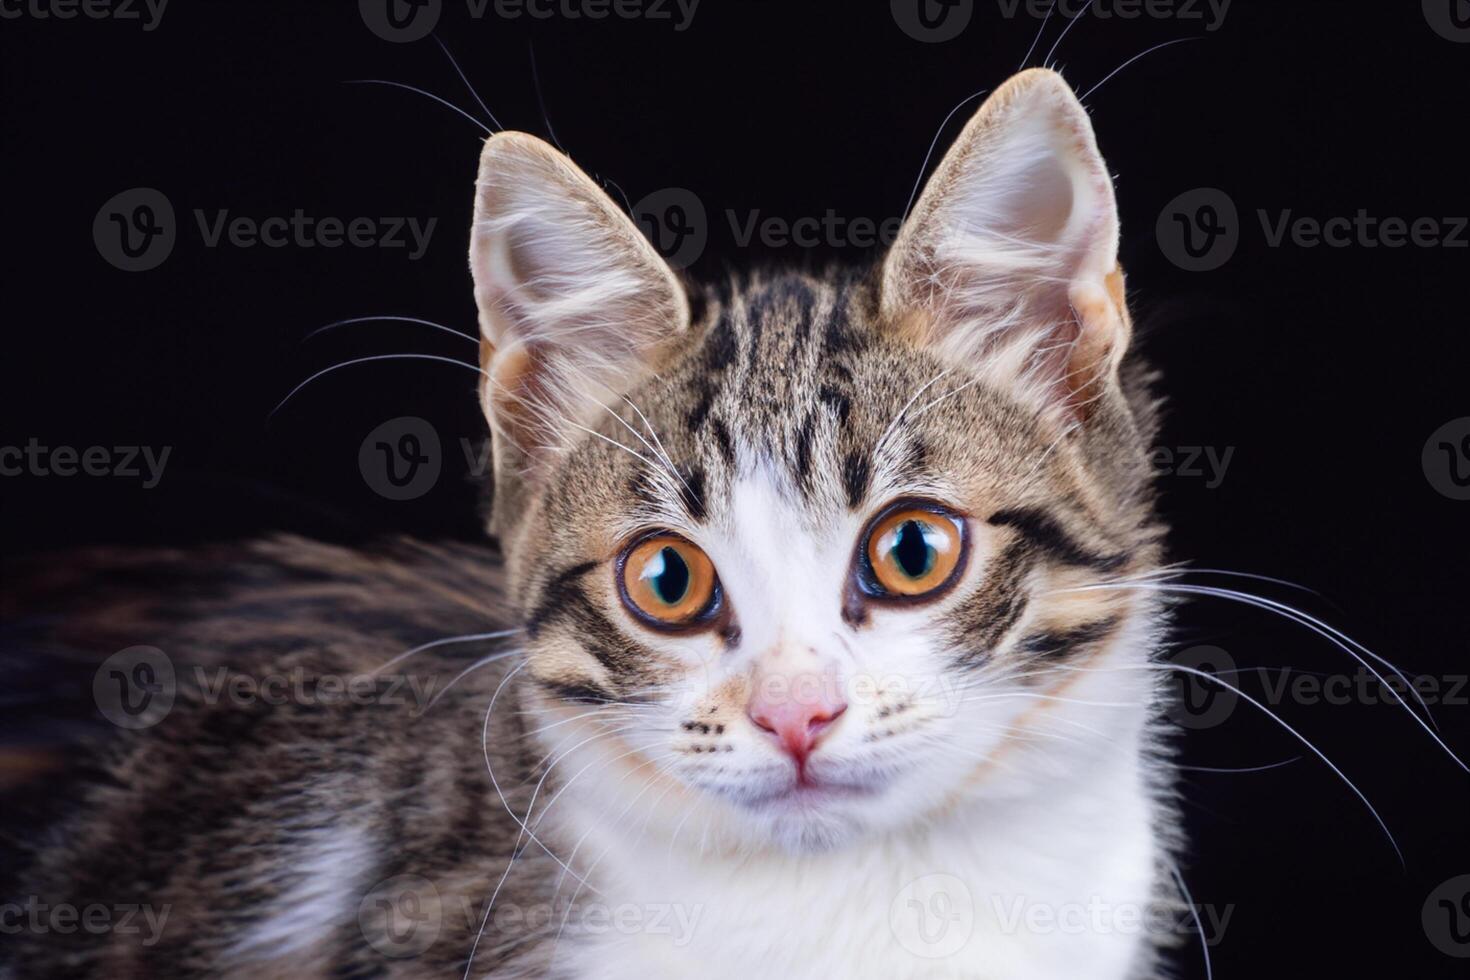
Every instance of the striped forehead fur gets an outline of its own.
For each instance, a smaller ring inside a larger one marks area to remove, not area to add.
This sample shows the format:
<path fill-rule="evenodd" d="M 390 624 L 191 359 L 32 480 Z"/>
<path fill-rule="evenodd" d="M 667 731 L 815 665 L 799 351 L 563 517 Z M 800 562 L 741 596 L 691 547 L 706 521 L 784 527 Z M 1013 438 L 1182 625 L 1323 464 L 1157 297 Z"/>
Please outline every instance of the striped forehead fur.
<path fill-rule="evenodd" d="M 969 370 L 894 337 L 878 313 L 872 280 L 847 275 L 766 274 L 730 284 L 705 304 L 707 314 L 658 373 L 609 404 L 590 428 L 602 438 L 585 437 L 557 464 L 529 527 L 526 574 L 529 596 L 543 592 L 551 569 L 609 558 L 620 542 L 651 526 L 691 535 L 727 520 L 729 492 L 737 479 L 758 466 L 776 475 L 784 492 L 813 527 L 876 506 L 899 492 L 938 499 L 992 498 L 1016 513 L 1043 513 L 1063 524 L 1076 549 L 1098 554 L 1125 553 L 1153 543 L 1145 469 L 1129 462 L 1143 457 L 1140 420 L 1129 417 L 1097 426 L 1114 451 L 1086 455 L 1002 380 L 1004 373 Z M 1040 533 L 1036 521 L 1011 523 L 1021 537 Z"/>

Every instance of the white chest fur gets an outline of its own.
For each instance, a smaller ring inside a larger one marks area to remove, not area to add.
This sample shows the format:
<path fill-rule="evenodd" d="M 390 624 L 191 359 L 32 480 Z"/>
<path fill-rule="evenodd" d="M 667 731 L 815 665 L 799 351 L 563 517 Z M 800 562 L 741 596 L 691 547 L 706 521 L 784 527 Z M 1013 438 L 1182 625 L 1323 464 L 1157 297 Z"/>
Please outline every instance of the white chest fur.
<path fill-rule="evenodd" d="M 1144 948 L 1156 865 L 1152 807 L 1136 745 L 1133 751 L 1111 751 L 1106 764 L 1072 772 L 1069 786 L 1041 786 L 1049 777 L 1027 773 L 1024 788 L 977 803 L 924 831 L 819 855 L 725 858 L 669 848 L 653 838 L 635 845 L 609 839 L 596 878 L 600 894 L 582 900 L 602 907 L 604 915 L 581 918 L 583 929 L 563 936 L 555 975 L 600 980 L 674 978 L 981 977 L 999 980 L 1107 980 L 1134 976 Z"/>

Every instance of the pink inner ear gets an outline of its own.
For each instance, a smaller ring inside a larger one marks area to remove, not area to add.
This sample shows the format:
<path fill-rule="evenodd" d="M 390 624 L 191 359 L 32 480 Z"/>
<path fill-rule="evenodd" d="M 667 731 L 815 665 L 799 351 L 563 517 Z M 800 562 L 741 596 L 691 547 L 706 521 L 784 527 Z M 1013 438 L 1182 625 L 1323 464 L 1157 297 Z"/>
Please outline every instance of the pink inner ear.
<path fill-rule="evenodd" d="M 537 448 L 546 443 L 549 434 L 538 420 L 545 405 L 548 393 L 544 385 L 544 364 L 539 364 L 536 352 L 528 346 L 519 346 L 492 358 L 483 381 L 485 406 L 499 435 L 503 435 L 522 454 L 535 457 Z"/>
<path fill-rule="evenodd" d="M 1087 116 L 1061 78 L 1050 72 L 1026 72 L 1007 83 L 983 106 L 937 169 L 885 267 L 885 309 L 900 323 L 912 312 L 930 343 L 961 363 L 985 364 L 1070 411 L 1083 410 L 1098 393 L 1097 380 L 1111 376 L 1113 354 L 1126 344 L 1126 312 L 1105 281 L 1116 266 L 1117 219 L 1110 177 L 1096 147 Z"/>
<path fill-rule="evenodd" d="M 1011 220 L 1003 230 L 1008 230 L 1012 237 L 1024 241 L 1061 243 L 1074 206 L 1074 194 L 1070 178 L 1056 158 L 1050 157 L 1040 160 L 1012 201 Z"/>
<path fill-rule="evenodd" d="M 502 133 L 489 139 L 482 154 L 470 255 L 483 339 L 492 351 L 490 388 L 482 402 L 508 440 L 534 456 L 544 447 L 561 445 L 568 431 L 598 412 L 614 390 L 653 367 L 667 340 L 688 328 L 688 308 L 677 279 L 628 217 L 563 154 L 536 138 L 517 133 Z"/>

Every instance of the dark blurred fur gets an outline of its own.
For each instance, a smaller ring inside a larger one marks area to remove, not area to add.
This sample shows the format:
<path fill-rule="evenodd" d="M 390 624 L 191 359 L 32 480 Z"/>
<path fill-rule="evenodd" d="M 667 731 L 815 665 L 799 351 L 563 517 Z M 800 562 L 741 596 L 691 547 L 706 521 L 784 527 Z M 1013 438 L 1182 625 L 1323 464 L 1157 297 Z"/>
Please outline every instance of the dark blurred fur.
<path fill-rule="evenodd" d="M 218 954 L 272 910 L 272 900 L 305 886 L 306 866 L 329 838 L 349 825 L 370 844 L 370 861 L 349 873 L 362 892 L 397 874 L 412 873 L 432 881 L 444 906 L 439 942 L 416 960 L 387 960 L 367 945 L 354 915 L 312 938 L 284 975 L 393 976 L 403 969 L 450 976 L 463 968 L 482 909 L 511 855 L 517 831 L 486 776 L 479 721 L 504 670 L 496 663 L 470 675 L 421 717 L 419 704 L 206 704 L 192 679 L 195 667 L 259 677 L 270 672 L 362 676 L 407 648 L 445 636 L 490 631 L 503 622 L 499 563 L 489 549 L 402 540 L 360 552 L 288 537 L 250 544 L 129 553 L 98 551 L 40 559 L 8 569 L 4 612 L 9 660 L 31 665 L 30 719 L 73 716 L 74 724 L 50 732 L 49 752 L 22 743 L 23 727 L 13 718 L 6 741 L 8 853 L 4 901 L 169 907 L 168 925 L 155 945 L 143 946 L 144 933 L 28 932 L 6 937 L 1 958 L 22 976 L 219 976 Z M 166 650 L 176 668 L 181 696 L 164 722 L 136 734 L 90 723 L 92 670 L 109 653 L 141 642 Z M 513 805 L 525 799 L 536 760 L 508 696 L 489 733 L 503 769 L 496 774 Z M 495 644 L 482 642 L 425 651 L 385 673 L 411 676 L 436 692 Z M 551 876 L 539 870 L 545 855 L 526 853 L 501 898 L 524 906 Z M 476 962 L 516 972 L 517 936 L 512 927 L 482 949 Z M 264 976 L 257 965 L 238 975 Z"/>

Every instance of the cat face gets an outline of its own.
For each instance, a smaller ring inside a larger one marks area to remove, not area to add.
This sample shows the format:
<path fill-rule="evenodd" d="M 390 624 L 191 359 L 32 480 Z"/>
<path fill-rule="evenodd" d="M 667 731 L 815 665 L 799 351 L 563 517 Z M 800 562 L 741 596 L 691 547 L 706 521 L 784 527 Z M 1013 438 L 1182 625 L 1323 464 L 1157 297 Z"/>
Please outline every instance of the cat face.
<path fill-rule="evenodd" d="M 1015 77 L 985 104 L 935 173 L 887 258 L 868 276 L 760 276 L 691 302 L 686 291 L 615 205 L 562 155 L 524 134 L 494 136 L 482 156 L 471 257 L 483 330 L 484 404 L 496 437 L 495 530 L 503 540 L 527 632 L 526 691 L 540 741 L 576 797 L 618 820 L 742 846 L 821 849 L 971 805 L 1008 769 L 1086 764 L 1088 736 L 1136 738 L 1145 697 L 1138 680 L 1109 682 L 1136 710 L 1086 698 L 1112 658 L 1143 658 L 1154 616 L 1135 592 L 1097 587 L 1155 566 L 1158 546 L 1147 485 L 1148 402 L 1123 379 L 1129 326 L 1116 259 L 1116 220 L 1110 182 L 1081 107 L 1057 75 L 1037 70 Z"/>

